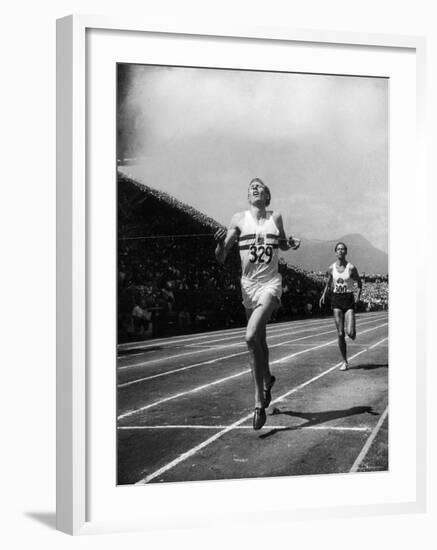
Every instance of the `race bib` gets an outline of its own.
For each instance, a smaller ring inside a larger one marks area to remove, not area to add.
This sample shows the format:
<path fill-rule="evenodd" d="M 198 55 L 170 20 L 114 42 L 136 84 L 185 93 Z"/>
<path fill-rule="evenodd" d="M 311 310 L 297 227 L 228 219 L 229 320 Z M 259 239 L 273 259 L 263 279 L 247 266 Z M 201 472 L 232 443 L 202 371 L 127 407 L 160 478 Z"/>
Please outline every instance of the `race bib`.
<path fill-rule="evenodd" d="M 264 264 L 262 263 L 268 264 L 272 261 L 273 253 L 272 246 L 268 245 L 267 246 L 261 245 L 255 246 L 257 245 L 251 245 L 249 249 L 249 261 L 252 263 Z"/>
<path fill-rule="evenodd" d="M 347 291 L 347 284 L 342 280 L 344 279 L 338 279 L 334 286 L 334 293 L 341 294 L 345 294 Z"/>
<path fill-rule="evenodd" d="M 334 294 L 346 294 L 347 290 L 347 284 L 345 283 L 335 283 L 334 290 Z"/>

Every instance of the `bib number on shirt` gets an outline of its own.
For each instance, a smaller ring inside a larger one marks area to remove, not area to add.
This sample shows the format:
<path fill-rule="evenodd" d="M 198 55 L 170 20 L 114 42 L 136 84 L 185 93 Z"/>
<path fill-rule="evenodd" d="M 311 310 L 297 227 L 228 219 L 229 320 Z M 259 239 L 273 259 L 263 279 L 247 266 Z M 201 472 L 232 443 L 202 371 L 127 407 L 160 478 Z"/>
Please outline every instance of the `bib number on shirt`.
<path fill-rule="evenodd" d="M 343 283 L 337 283 L 335 284 L 334 293 L 343 294 L 347 293 L 347 284 Z"/>
<path fill-rule="evenodd" d="M 251 245 L 249 249 L 249 261 L 252 263 L 263 263 L 268 264 L 272 261 L 273 251 L 272 247 L 268 245 L 266 246 L 260 245 L 262 246 Z"/>

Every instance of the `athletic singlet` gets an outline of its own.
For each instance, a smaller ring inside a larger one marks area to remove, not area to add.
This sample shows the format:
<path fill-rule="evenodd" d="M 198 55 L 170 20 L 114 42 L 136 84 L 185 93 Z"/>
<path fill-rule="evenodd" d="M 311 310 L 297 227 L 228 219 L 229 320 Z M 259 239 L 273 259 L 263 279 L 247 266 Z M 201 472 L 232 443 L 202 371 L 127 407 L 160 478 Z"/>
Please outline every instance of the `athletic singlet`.
<path fill-rule="evenodd" d="M 354 293 L 354 282 L 351 276 L 352 264 L 348 262 L 343 272 L 340 273 L 337 269 L 336 263 L 332 264 L 333 288 L 333 293 L 338 294 Z"/>
<path fill-rule="evenodd" d="M 256 222 L 250 211 L 245 211 L 242 222 L 241 233 L 239 237 L 239 247 L 242 269 L 242 274 L 243 278 L 264 282 L 268 281 L 278 274 L 278 267 L 279 231 L 270 212 L 270 217 L 265 220 L 261 223 Z"/>

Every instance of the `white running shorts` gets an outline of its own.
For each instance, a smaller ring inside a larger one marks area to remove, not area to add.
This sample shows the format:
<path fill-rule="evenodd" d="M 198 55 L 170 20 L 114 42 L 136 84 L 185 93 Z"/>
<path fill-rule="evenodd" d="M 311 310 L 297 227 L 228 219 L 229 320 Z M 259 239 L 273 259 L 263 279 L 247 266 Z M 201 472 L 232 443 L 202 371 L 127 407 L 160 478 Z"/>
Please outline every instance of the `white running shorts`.
<path fill-rule="evenodd" d="M 248 309 L 253 309 L 262 303 L 262 299 L 267 293 L 277 298 L 279 308 L 282 291 L 282 276 L 278 274 L 272 278 L 265 282 L 244 278 L 241 279 L 241 286 L 243 302 L 244 307 Z"/>

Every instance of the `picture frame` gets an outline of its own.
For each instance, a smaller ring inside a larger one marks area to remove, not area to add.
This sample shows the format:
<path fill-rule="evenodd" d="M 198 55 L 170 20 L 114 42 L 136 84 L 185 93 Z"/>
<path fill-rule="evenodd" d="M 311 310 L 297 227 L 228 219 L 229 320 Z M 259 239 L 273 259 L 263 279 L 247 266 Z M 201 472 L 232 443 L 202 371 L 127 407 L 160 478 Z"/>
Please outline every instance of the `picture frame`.
<path fill-rule="evenodd" d="M 401 56 L 405 53 L 414 59 L 414 80 L 410 74 L 408 84 L 412 91 L 408 103 L 415 132 L 408 143 L 414 141 L 416 153 L 413 163 L 416 183 L 413 192 L 416 204 L 415 224 L 404 240 L 411 242 L 420 231 L 422 222 L 418 213 L 425 203 L 424 150 L 424 119 L 425 39 L 420 37 L 254 27 L 230 27 L 226 29 L 193 25 L 189 28 L 91 16 L 74 15 L 58 20 L 57 25 L 57 413 L 57 529 L 70 534 L 82 534 L 133 529 L 163 528 L 168 526 L 209 525 L 214 519 L 202 516 L 194 504 L 189 502 L 180 514 L 177 509 L 144 510 L 136 516 L 120 517 L 110 512 L 95 515 L 90 513 L 93 476 L 92 443 L 95 437 L 102 443 L 108 436 L 108 431 L 90 428 L 90 414 L 96 397 L 91 371 L 96 364 L 93 358 L 94 340 L 89 321 L 92 297 L 92 275 L 90 271 L 90 242 L 96 203 L 90 183 L 93 177 L 93 158 L 89 149 L 91 99 L 89 81 L 96 65 L 87 56 L 99 47 L 92 37 L 94 32 L 105 34 L 105 39 L 115 44 L 117 35 L 135 37 L 148 36 L 165 43 L 180 38 L 205 41 L 213 54 L 223 42 L 230 51 L 242 42 L 250 51 L 251 45 L 262 43 L 270 48 L 298 45 L 313 45 L 327 50 L 333 45 L 340 51 L 380 52 L 395 51 Z M 304 501 L 287 506 L 281 501 L 274 509 L 277 518 L 310 518 L 373 514 L 414 513 L 424 511 L 426 504 L 426 403 L 425 318 L 423 314 L 425 289 L 415 283 L 415 315 L 407 328 L 414 333 L 415 386 L 414 445 L 410 462 L 411 484 L 405 497 L 389 493 L 373 504 L 371 496 L 361 504 L 337 504 L 331 507 L 322 502 L 316 509 Z M 232 483 L 249 503 L 254 490 L 254 481 L 215 483 L 213 488 L 206 484 L 184 488 L 157 486 L 150 489 L 156 504 L 175 498 L 176 503 L 186 502 L 187 491 L 193 493 L 196 502 L 206 499 L 212 491 L 219 502 L 226 498 Z M 240 521 L 272 520 L 272 509 L 267 506 L 257 515 L 241 513 Z M 403 203 L 391 202 L 397 226 Z M 390 159 L 392 177 L 402 171 L 395 167 L 400 157 Z M 231 508 L 215 519 L 233 521 Z M 170 49 L 161 56 L 168 64 L 175 55 Z M 305 478 L 293 481 L 293 487 L 311 483 Z M 279 491 L 277 480 L 269 480 L 272 491 Z M 391 323 L 396 323 L 396 306 L 390 315 Z M 341 482 L 337 479 L 328 481 L 331 489 Z M 424 258 L 423 246 L 418 244 L 418 253 Z M 326 56 L 326 73 L 332 71 Z M 129 54 L 127 49 L 120 52 L 123 59 Z M 109 208 L 108 216 L 115 217 L 114 209 Z M 105 398 L 116 399 L 109 391 Z M 390 397 L 396 406 L 396 393 Z M 402 63 L 395 69 L 402 72 Z M 106 60 L 109 69 L 112 61 Z"/>

